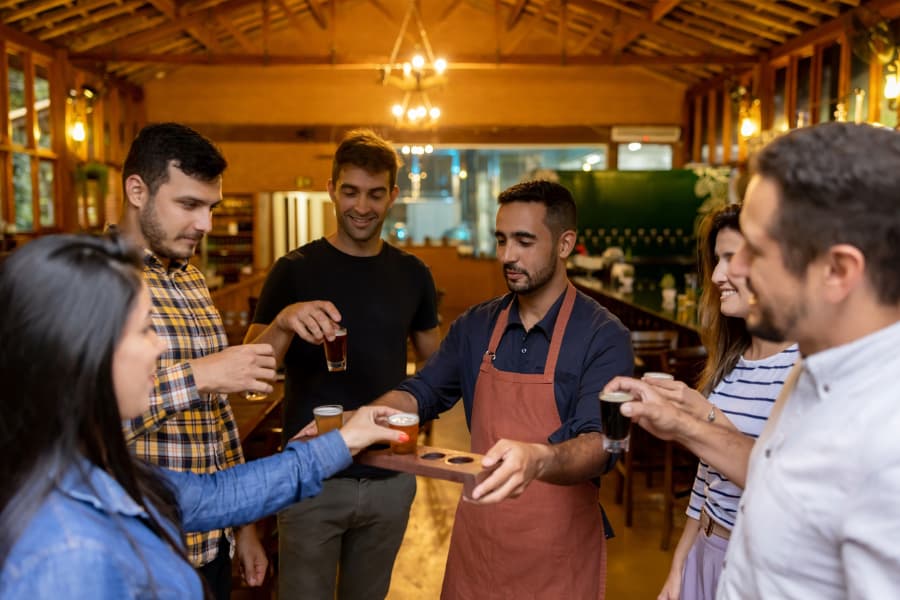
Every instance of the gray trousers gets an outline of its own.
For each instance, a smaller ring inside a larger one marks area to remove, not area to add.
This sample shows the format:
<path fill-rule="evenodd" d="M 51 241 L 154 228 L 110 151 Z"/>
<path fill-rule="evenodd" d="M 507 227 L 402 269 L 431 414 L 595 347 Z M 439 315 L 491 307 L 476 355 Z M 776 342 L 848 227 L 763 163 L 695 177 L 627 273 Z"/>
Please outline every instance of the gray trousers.
<path fill-rule="evenodd" d="M 415 477 L 406 473 L 385 479 L 367 479 L 339 478 L 326 480 L 321 494 L 293 505 L 278 514 L 279 555 L 278 588 L 280 600 L 375 600 L 384 598 L 388 592 L 394 562 L 406 529 L 410 508 L 416 489 Z"/>

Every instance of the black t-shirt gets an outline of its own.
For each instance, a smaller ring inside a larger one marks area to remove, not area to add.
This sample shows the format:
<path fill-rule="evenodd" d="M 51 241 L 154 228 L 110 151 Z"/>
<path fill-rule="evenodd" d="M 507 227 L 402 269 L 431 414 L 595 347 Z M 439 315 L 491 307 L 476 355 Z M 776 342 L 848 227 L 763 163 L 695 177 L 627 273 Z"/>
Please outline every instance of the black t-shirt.
<path fill-rule="evenodd" d="M 384 242 L 378 256 L 358 257 L 344 254 L 323 238 L 304 245 L 279 259 L 272 268 L 263 287 L 254 317 L 254 323 L 269 324 L 288 304 L 316 300 L 330 300 L 342 314 L 341 324 L 347 328 L 347 372 L 327 372 L 323 347 L 307 343 L 295 335 L 284 359 L 286 373 L 284 438 L 288 439 L 311 420 L 313 407 L 324 404 L 342 404 L 346 410 L 354 410 L 397 386 L 406 377 L 407 339 L 410 333 L 437 327 L 436 297 L 433 279 L 427 266 L 416 257 Z M 340 475 L 358 477 L 383 477 L 387 473 L 383 470 L 353 465 Z"/>

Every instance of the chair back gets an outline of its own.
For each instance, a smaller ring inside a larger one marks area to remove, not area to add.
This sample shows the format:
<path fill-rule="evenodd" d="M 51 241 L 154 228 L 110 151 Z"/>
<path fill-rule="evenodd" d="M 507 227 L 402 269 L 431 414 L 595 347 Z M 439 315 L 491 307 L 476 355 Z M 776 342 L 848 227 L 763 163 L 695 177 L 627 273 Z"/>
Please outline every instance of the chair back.
<path fill-rule="evenodd" d="M 638 376 L 643 372 L 665 370 L 663 363 L 663 352 L 676 349 L 678 344 L 678 332 L 674 330 L 646 330 L 644 331 L 631 331 L 631 338 L 635 359 L 635 371 Z"/>

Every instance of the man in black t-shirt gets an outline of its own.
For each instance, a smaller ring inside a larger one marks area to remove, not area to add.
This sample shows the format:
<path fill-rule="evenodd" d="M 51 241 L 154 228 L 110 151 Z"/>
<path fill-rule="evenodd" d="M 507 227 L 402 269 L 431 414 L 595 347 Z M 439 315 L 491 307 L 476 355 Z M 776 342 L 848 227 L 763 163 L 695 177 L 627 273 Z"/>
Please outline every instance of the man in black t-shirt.
<path fill-rule="evenodd" d="M 342 141 L 335 155 L 328 190 L 336 209 L 337 232 L 302 246 L 277 261 L 267 277 L 246 341 L 270 343 L 286 368 L 284 438 L 288 439 L 311 421 L 314 406 L 339 403 L 352 411 L 398 385 L 406 376 L 407 338 L 411 339 L 420 361 L 431 355 L 439 345 L 435 287 L 429 270 L 419 259 L 382 241 L 380 235 L 387 212 L 399 193 L 396 183 L 399 160 L 393 147 L 370 131 L 353 131 Z M 333 599 L 337 583 L 339 598 L 368 600 L 386 597 L 395 558 L 403 537 L 415 491 L 414 476 L 354 465 L 326 482 L 320 496 L 294 505 L 279 514 L 279 598 Z M 328 373 L 321 345 L 325 338 L 332 339 L 338 325 L 347 329 L 347 371 Z"/>

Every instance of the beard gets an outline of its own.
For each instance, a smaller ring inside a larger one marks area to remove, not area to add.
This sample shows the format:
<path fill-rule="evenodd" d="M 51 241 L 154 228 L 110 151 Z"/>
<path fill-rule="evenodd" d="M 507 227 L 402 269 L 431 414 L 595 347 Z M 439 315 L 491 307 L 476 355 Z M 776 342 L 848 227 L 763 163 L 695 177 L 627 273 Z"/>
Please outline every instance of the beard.
<path fill-rule="evenodd" d="M 539 290 L 545 286 L 555 275 L 557 266 L 556 261 L 551 259 L 545 267 L 539 269 L 532 273 L 509 264 L 504 264 L 504 273 L 508 289 L 512 292 L 519 294 L 528 294 Z M 506 274 L 510 272 L 524 275 L 523 279 L 518 281 L 510 281 Z"/>
<path fill-rule="evenodd" d="M 745 320 L 747 330 L 751 335 L 767 341 L 778 342 L 784 342 L 790 339 L 789 332 L 793 330 L 798 322 L 805 312 L 802 306 L 796 304 L 790 305 L 783 305 L 785 312 L 784 317 L 779 324 L 770 306 L 761 305 L 754 293 L 754 298 L 750 313 Z"/>
<path fill-rule="evenodd" d="M 177 236 L 176 239 L 192 239 L 196 244 L 188 251 L 183 251 L 172 247 L 168 242 L 168 236 L 155 210 L 155 202 L 152 197 L 139 213 L 139 222 L 141 231 L 149 249 L 155 254 L 168 259 L 187 260 L 193 256 L 197 244 L 202 239 L 202 235 L 198 236 L 189 236 L 185 235 Z"/>
<path fill-rule="evenodd" d="M 362 243 L 368 242 L 376 238 L 380 237 L 383 225 L 385 219 L 374 219 L 366 228 L 361 230 L 355 227 L 349 222 L 352 218 L 351 214 L 345 213 L 338 218 L 338 226 L 349 238 L 355 242 Z"/>

